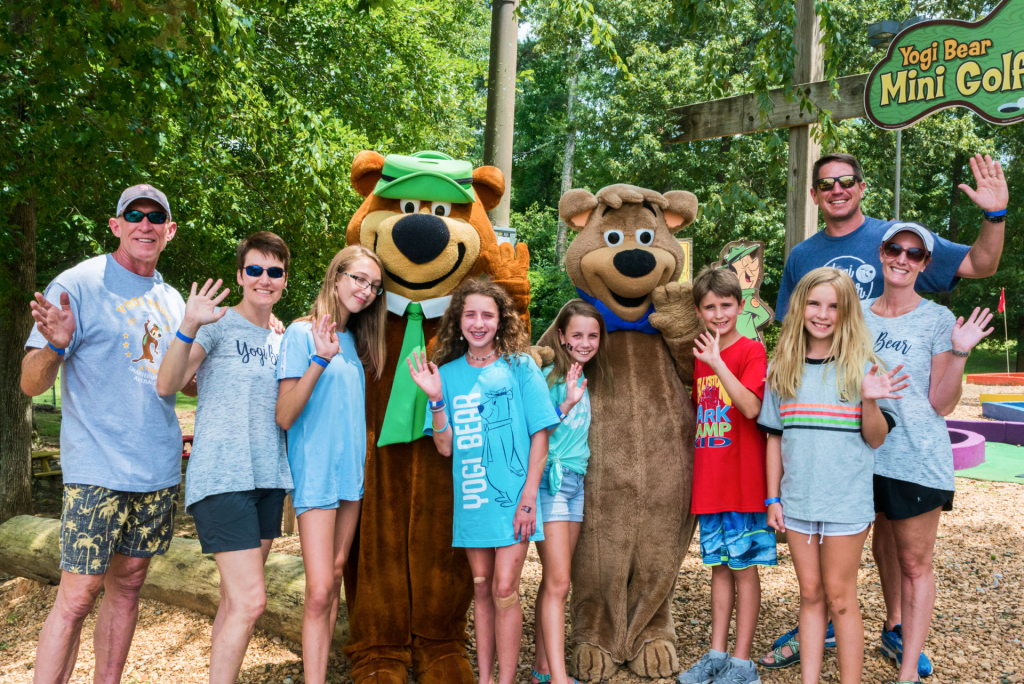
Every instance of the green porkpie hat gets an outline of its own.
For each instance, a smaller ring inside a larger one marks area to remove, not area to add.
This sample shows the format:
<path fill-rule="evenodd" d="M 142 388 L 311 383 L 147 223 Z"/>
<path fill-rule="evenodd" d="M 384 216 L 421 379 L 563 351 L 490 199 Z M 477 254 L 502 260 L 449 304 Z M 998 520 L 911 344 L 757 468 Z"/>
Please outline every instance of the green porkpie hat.
<path fill-rule="evenodd" d="M 442 153 L 431 151 L 421 151 L 410 156 L 386 155 L 380 179 L 374 189 L 374 195 L 391 199 L 407 199 L 459 203 L 471 203 L 475 201 L 473 186 L 473 166 L 469 161 L 456 160 Z"/>
<path fill-rule="evenodd" d="M 740 246 L 734 247 L 729 254 L 720 268 L 725 268 L 733 264 L 744 257 L 756 251 L 761 245 L 755 244 L 746 247 Z"/>

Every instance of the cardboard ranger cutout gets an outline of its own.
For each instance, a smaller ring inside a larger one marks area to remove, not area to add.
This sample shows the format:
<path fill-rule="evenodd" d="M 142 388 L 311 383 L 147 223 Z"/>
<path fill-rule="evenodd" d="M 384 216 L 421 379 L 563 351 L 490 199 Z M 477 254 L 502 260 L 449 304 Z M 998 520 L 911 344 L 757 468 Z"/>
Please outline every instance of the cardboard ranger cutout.
<path fill-rule="evenodd" d="M 614 387 L 591 389 L 592 423 L 588 439 L 591 455 L 586 476 L 584 518 L 572 565 L 572 662 L 578 679 L 607 679 L 623 663 L 644 677 L 674 677 L 679 669 L 671 608 L 674 586 L 697 520 L 689 512 L 696 416 L 686 386 L 693 376 L 693 339 L 705 328 L 694 307 L 690 283 L 679 284 L 684 254 L 673 234 L 684 229 L 697 215 L 697 199 L 692 193 L 677 191 L 662 193 L 628 185 L 611 185 L 595 195 L 577 188 L 561 196 L 559 216 L 578 234 L 565 255 L 566 270 L 582 298 L 598 307 L 606 323 Z M 548 329 L 539 343 L 550 348 L 558 343 L 557 330 Z"/>
<path fill-rule="evenodd" d="M 466 650 L 467 612 L 475 591 L 464 549 L 452 547 L 453 495 L 452 460 L 441 457 L 431 440 L 422 433 L 427 398 L 410 379 L 406 359 L 414 350 L 432 352 L 436 329 L 454 288 L 464 280 L 485 273 L 509 292 L 525 319 L 528 315 L 529 293 L 527 245 L 498 244 L 486 212 L 497 205 L 506 187 L 501 171 L 493 167 L 472 168 L 471 164 L 432 151 L 405 156 L 363 151 L 353 160 L 351 182 L 365 200 L 348 225 L 347 242 L 371 248 L 382 259 L 389 315 L 386 330 L 387 366 L 379 381 L 367 377 L 366 398 L 368 446 L 360 530 L 346 569 L 346 592 L 351 637 L 343 652 L 351 659 L 353 684 L 406 684 L 410 664 L 419 684 L 466 684 L 476 681 Z"/>
<path fill-rule="evenodd" d="M 764 242 L 741 240 L 728 243 L 721 251 L 719 260 L 715 265 L 719 268 L 727 268 L 736 274 L 740 281 L 743 299 L 743 309 L 737 319 L 736 328 L 743 336 L 760 341 L 763 345 L 762 330 L 774 320 L 774 311 L 760 298 L 759 291 L 764 275 Z"/>

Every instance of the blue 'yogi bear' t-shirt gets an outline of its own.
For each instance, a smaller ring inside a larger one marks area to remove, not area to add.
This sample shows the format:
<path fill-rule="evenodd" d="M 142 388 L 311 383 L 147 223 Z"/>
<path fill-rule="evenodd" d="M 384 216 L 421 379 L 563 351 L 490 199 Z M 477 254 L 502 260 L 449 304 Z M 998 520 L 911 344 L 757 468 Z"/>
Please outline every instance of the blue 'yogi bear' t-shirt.
<path fill-rule="evenodd" d="M 560 490 L 562 479 L 562 468 L 585 476 L 590 453 L 587 439 L 592 417 L 589 389 L 584 389 L 583 398 L 571 409 L 562 422 L 550 436 L 547 466 L 549 473 L 549 482 L 541 482 L 541 487 L 549 486 L 549 491 L 553 496 Z M 565 377 L 548 388 L 552 406 L 558 406 L 566 400 L 567 388 Z M 546 379 L 554 366 L 546 366 L 542 371 L 542 376 Z M 581 375 L 576 386 L 580 386 L 585 378 Z"/>
<path fill-rule="evenodd" d="M 294 486 L 292 493 L 294 508 L 299 509 L 334 507 L 339 500 L 355 501 L 363 498 L 366 448 L 365 403 L 365 378 L 352 331 L 338 332 L 340 351 L 321 374 L 305 407 L 287 433 L 287 454 Z M 282 340 L 277 372 L 278 380 L 302 377 L 310 365 L 315 349 L 309 321 L 296 321 L 288 327 Z"/>
<path fill-rule="evenodd" d="M 152 492 L 180 484 L 182 443 L 180 427 L 174 410 L 176 396 L 160 397 L 155 386 L 161 360 L 183 317 L 185 304 L 179 293 L 164 282 L 158 271 L 151 277 L 138 276 L 119 265 L 110 253 L 90 259 L 58 275 L 46 289 L 45 298 L 59 308 L 61 292 L 67 292 L 76 327 L 63 358 L 61 373 L 61 466 L 64 484 L 94 485 L 117 491 Z M 25 347 L 44 348 L 48 343 L 34 326 Z"/>
<path fill-rule="evenodd" d="M 531 437 L 535 432 L 560 424 L 548 395 L 547 386 L 536 364 L 529 355 L 518 355 L 509 363 L 503 357 L 483 368 L 474 368 L 462 357 L 440 367 L 443 394 L 449 423 L 453 432 L 453 473 L 455 496 L 455 510 L 453 520 L 453 547 L 494 548 L 515 544 L 514 517 L 527 478 Z M 534 541 L 543 540 L 542 513 L 538 504 Z M 433 435 L 432 414 L 428 411 L 425 420 L 424 434 Z"/>
<path fill-rule="evenodd" d="M 884 289 L 884 279 L 880 265 L 879 248 L 886 230 L 893 222 L 866 217 L 864 223 L 854 231 L 842 237 L 831 237 L 823 230 L 796 245 L 786 260 L 775 311 L 776 320 L 783 320 L 788 309 L 790 296 L 801 278 L 817 267 L 833 267 L 848 273 L 854 281 L 859 298 L 863 300 L 878 298 Z M 948 292 L 954 290 L 960 279 L 955 275 L 970 247 L 949 241 L 933 233 L 934 241 L 932 260 L 926 269 L 920 273 L 915 285 L 916 291 L 933 292 Z"/>

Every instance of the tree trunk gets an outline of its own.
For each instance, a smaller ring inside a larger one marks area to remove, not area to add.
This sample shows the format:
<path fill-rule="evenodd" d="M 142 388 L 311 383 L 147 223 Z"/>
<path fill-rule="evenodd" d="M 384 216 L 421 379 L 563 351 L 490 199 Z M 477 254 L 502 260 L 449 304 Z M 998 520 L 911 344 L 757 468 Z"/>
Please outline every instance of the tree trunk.
<path fill-rule="evenodd" d="M 218 569 L 212 555 L 203 555 L 198 541 L 174 537 L 165 555 L 154 557 L 141 592 L 142 597 L 195 611 L 208 616 L 215 616 L 220 602 Z M 19 576 L 46 583 L 60 583 L 59 559 L 60 520 L 21 516 L 0 525 L 0 572 Z M 305 585 L 304 567 L 300 557 L 271 552 L 264 568 L 267 605 L 256 627 L 297 642 L 301 641 Z M 349 632 L 346 603 L 342 594 L 334 636 L 334 644 L 339 647 L 347 640 Z"/>
<path fill-rule="evenodd" d="M 31 489 L 31 445 L 32 415 L 31 398 L 23 393 L 20 386 L 21 362 L 24 355 L 24 343 L 31 331 L 33 320 L 30 313 L 29 302 L 36 285 L 36 202 L 34 192 L 24 201 L 16 205 L 8 218 L 15 229 L 13 238 L 14 258 L 0 262 L 0 319 L 0 524 L 16 515 L 29 514 L 33 511 Z"/>
<path fill-rule="evenodd" d="M 578 78 L 578 49 L 573 49 L 570 65 L 570 74 L 568 84 L 567 107 L 567 133 L 561 177 L 561 194 L 563 195 L 573 188 L 574 159 L 576 140 L 576 132 L 574 112 L 574 108 Z M 568 226 L 560 216 L 557 227 L 555 251 L 555 258 L 560 267 L 564 271 L 564 256 L 567 244 Z"/>
<path fill-rule="evenodd" d="M 950 197 L 950 214 L 948 239 L 953 242 L 958 242 L 960 221 L 957 211 L 963 194 L 959 187 L 963 180 L 964 167 L 967 162 L 966 155 L 960 150 L 955 152 L 952 165 Z M 940 302 L 948 308 L 952 308 L 953 292 L 940 294 Z"/>

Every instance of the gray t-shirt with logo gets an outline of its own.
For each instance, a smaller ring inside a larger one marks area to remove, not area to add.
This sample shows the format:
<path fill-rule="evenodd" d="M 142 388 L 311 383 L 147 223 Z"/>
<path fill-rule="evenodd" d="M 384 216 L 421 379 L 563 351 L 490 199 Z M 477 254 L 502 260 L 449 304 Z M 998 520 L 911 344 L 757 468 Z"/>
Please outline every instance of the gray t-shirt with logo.
<path fill-rule="evenodd" d="M 64 356 L 61 371 L 62 414 L 61 433 L 61 466 L 64 484 L 94 485 L 118 491 L 153 492 L 179 484 L 181 477 L 181 433 L 175 411 L 175 396 L 161 397 L 156 391 L 156 380 L 162 358 L 183 316 L 185 303 L 178 292 L 164 282 L 158 271 L 151 277 L 138 276 L 124 268 L 109 253 L 88 260 L 58 275 L 46 289 L 45 298 L 59 308 L 61 292 L 67 292 L 77 327 Z M 47 342 L 34 325 L 25 348 L 43 348 Z"/>
<path fill-rule="evenodd" d="M 861 434 L 862 406 L 860 400 L 850 401 L 840 397 L 837 387 L 835 364 L 820 360 L 807 359 L 797 397 L 780 397 L 766 384 L 764 399 L 757 423 L 759 430 L 782 437 L 783 476 L 781 483 L 781 502 L 785 516 L 807 521 L 851 524 L 872 522 L 875 517 L 873 494 L 874 450 L 866 443 Z M 892 430 L 895 414 L 889 401 L 880 399 L 877 403 Z M 870 369 L 870 364 L 864 366 L 864 373 Z"/>
<path fill-rule="evenodd" d="M 890 433 L 885 442 L 875 453 L 875 474 L 947 491 L 953 491 L 955 487 L 952 449 L 944 418 L 936 413 L 929 400 L 932 356 L 952 350 L 951 336 L 956 320 L 954 314 L 947 308 L 923 298 L 916 309 L 899 317 L 889 318 L 876 315 L 869 309 L 874 300 L 861 302 L 866 322 L 875 340 L 874 351 L 891 369 L 900 364 L 906 366 L 901 373 L 910 373 L 910 386 L 900 392 L 904 399 L 893 402 L 899 423 Z"/>
<path fill-rule="evenodd" d="M 200 327 L 194 343 L 203 346 L 207 355 L 197 371 L 198 393 L 194 444 L 186 475 L 186 507 L 211 495 L 262 488 L 291 489 L 293 485 L 285 448 L 284 433 L 275 422 L 275 408 L 278 395 L 277 367 L 282 336 L 268 329 L 260 328 L 230 308 L 220 321 Z"/>

